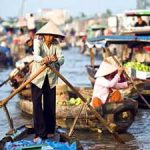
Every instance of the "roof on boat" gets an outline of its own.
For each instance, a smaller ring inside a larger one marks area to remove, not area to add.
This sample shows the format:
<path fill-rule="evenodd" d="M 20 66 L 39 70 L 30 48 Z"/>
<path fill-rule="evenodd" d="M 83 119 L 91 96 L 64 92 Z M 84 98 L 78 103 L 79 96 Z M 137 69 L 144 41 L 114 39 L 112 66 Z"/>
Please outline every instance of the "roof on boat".
<path fill-rule="evenodd" d="M 108 44 L 131 44 L 146 43 L 150 43 L 150 36 L 140 36 L 124 35 L 113 35 L 109 36 L 100 36 L 96 38 L 88 39 L 86 45 L 90 48 L 94 47 L 94 46 L 98 48 L 103 47 L 104 47 Z"/>
<path fill-rule="evenodd" d="M 108 36 L 99 36 L 95 38 L 89 39 L 87 40 L 93 42 L 105 40 L 110 41 L 128 41 L 126 42 L 131 41 L 140 41 L 138 42 L 142 41 L 143 43 L 143 41 L 150 42 L 150 36 L 141 36 L 127 35 L 112 35 Z"/>
<path fill-rule="evenodd" d="M 125 15 L 128 16 L 150 16 L 150 10 L 147 10 L 143 9 L 145 10 L 140 9 L 142 10 L 133 10 L 125 11 Z"/>

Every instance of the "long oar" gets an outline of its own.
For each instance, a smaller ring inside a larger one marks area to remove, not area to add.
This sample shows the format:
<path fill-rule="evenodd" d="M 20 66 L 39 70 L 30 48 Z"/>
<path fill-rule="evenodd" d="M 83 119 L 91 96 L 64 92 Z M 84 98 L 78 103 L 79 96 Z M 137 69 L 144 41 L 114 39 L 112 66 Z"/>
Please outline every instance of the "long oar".
<path fill-rule="evenodd" d="M 43 65 L 40 69 L 27 80 L 23 83 L 15 90 L 7 97 L 4 99 L 0 101 L 0 107 L 1 107 L 8 103 L 8 101 L 12 98 L 19 92 L 28 84 L 34 79 L 48 67 L 45 65 Z"/>
<path fill-rule="evenodd" d="M 123 72 L 127 78 L 132 84 L 134 88 L 137 92 L 140 97 L 145 103 L 148 107 L 149 109 L 150 107 L 150 105 L 140 92 L 134 83 L 133 79 L 129 77 L 125 70 Z M 121 67 L 121 65 L 118 60 L 114 57 L 108 47 L 107 50 L 112 58 L 113 58 L 116 63 L 117 64 L 119 64 L 117 65 Z"/>
<path fill-rule="evenodd" d="M 92 107 L 88 102 L 87 104 L 87 100 L 77 91 L 78 90 L 74 88 L 61 74 L 54 68 L 50 65 L 49 64 L 49 68 L 60 78 L 77 94 L 77 96 L 81 98 L 81 99 L 88 107 L 94 114 L 96 117 L 106 128 L 113 136 L 117 142 L 124 144 L 125 142 L 119 137 L 118 133 L 114 132 L 107 124 L 106 120 Z"/>
<path fill-rule="evenodd" d="M 9 124 L 10 129 L 7 134 L 9 134 L 9 135 L 14 133 L 15 132 L 17 131 L 14 129 L 13 120 L 10 116 L 9 112 L 6 105 L 3 105 L 3 108 L 6 114 L 7 119 Z"/>
<path fill-rule="evenodd" d="M 18 72 L 13 75 L 14 76 L 9 77 L 4 81 L 0 84 L 0 88 L 2 86 L 14 77 L 24 69 L 30 65 L 33 61 L 34 60 L 31 61 L 25 65 L 22 69 L 18 69 L 17 67 L 18 71 Z"/>
<path fill-rule="evenodd" d="M 75 126 L 77 122 L 77 121 L 79 118 L 83 109 L 85 105 L 85 104 L 84 102 L 81 106 L 79 111 L 74 120 L 73 125 L 72 125 L 68 134 L 69 137 L 71 137 L 74 131 Z"/>

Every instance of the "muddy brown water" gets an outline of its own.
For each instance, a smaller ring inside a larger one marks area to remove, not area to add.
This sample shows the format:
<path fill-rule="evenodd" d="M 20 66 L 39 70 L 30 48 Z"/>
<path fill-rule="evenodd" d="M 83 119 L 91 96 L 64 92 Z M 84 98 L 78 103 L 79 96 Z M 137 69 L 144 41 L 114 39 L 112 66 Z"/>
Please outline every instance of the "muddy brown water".
<path fill-rule="evenodd" d="M 128 132 L 124 134 L 120 134 L 120 136 L 126 143 L 125 145 L 121 145 L 117 143 L 109 133 L 105 133 L 101 134 L 97 132 L 93 131 L 82 130 L 75 131 L 75 136 L 78 137 L 84 148 L 84 150 L 138 150 L 149 150 L 150 148 L 150 115 L 150 111 L 148 110 L 140 109 L 136 117 L 134 122 L 128 130 Z M 78 49 L 76 48 L 71 48 L 71 49 L 64 51 L 63 52 L 65 56 L 65 63 L 62 67 L 61 69 L 61 73 L 65 76 L 67 80 L 75 86 L 90 86 L 90 83 L 88 79 L 86 70 L 85 65 L 90 63 L 90 57 L 86 56 L 80 54 Z M 7 105 L 8 108 L 11 116 L 14 122 L 14 126 L 17 127 L 23 124 L 26 124 L 31 122 L 32 118 L 21 113 L 20 108 L 19 110 L 18 103 L 19 99 L 17 95 L 12 99 L 11 99 Z M 0 112 L 0 139 L 4 137 L 5 133 L 7 132 L 9 128 L 5 113 L 3 109 L 1 107 Z M 0 88 L 0 99 L 2 99 L 9 95 L 11 91 L 11 87 L 7 84 Z M 8 76 L 12 69 L 13 68 L 1 68 L 0 71 L 0 82 L 4 81 Z M 99 61 L 97 57 L 96 62 L 97 63 L 101 62 Z"/>

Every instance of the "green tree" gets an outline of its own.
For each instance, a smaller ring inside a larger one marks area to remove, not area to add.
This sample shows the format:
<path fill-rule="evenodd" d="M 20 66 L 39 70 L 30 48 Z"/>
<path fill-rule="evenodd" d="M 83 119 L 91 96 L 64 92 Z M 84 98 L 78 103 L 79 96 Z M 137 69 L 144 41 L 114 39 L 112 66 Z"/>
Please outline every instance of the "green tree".
<path fill-rule="evenodd" d="M 145 9 L 149 7 L 150 7 L 150 0 L 136 0 L 136 8 L 139 9 Z"/>
<path fill-rule="evenodd" d="M 112 16 L 112 11 L 109 9 L 107 9 L 106 12 L 102 13 L 101 17 L 103 18 L 107 18 L 111 16 Z"/>

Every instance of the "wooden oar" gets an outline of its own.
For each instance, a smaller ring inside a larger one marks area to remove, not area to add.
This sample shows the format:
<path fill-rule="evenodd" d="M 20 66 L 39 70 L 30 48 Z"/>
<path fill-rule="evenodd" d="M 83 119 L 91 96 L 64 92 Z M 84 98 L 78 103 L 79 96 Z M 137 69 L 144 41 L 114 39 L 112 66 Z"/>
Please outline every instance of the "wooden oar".
<path fill-rule="evenodd" d="M 39 70 L 28 79 L 23 83 L 15 90 L 7 97 L 4 99 L 0 101 L 0 107 L 1 107 L 8 103 L 8 101 L 12 98 L 19 92 L 28 84 L 34 79 L 42 72 L 48 67 L 45 65 L 43 65 Z"/>
<path fill-rule="evenodd" d="M 87 103 L 87 101 L 77 90 L 77 89 L 72 86 L 59 72 L 54 68 L 50 65 L 49 64 L 49 68 L 60 78 L 77 94 L 77 96 L 81 98 L 81 99 L 88 107 L 94 114 L 96 117 L 106 128 L 112 135 L 115 139 L 116 141 L 122 144 L 126 144 L 125 143 L 119 136 L 118 133 L 113 131 L 113 129 L 111 129 L 108 125 L 106 121 L 89 103 Z"/>
<path fill-rule="evenodd" d="M 78 119 L 79 118 L 82 111 L 85 105 L 85 104 L 84 102 L 81 106 L 79 111 L 74 120 L 73 125 L 72 125 L 68 134 L 69 137 L 71 137 L 74 131 L 74 129 Z"/>
<path fill-rule="evenodd" d="M 12 118 L 11 118 L 8 110 L 6 105 L 3 105 L 3 108 L 6 114 L 7 119 L 9 124 L 10 129 L 7 134 L 9 134 L 9 135 L 14 133 L 15 132 L 17 131 L 14 129 L 13 121 Z"/>
<path fill-rule="evenodd" d="M 28 63 L 21 69 L 16 68 L 18 69 L 18 72 L 16 73 L 11 77 L 9 77 L 4 81 L 0 84 L 0 88 L 2 86 L 14 77 L 19 73 L 33 62 L 33 59 L 32 61 Z"/>
<path fill-rule="evenodd" d="M 90 61 L 92 66 L 96 65 L 93 63 L 95 63 L 94 56 L 95 58 L 94 54 L 95 55 L 94 53 L 94 49 L 92 48 L 90 48 Z"/>
<path fill-rule="evenodd" d="M 140 97 L 145 103 L 148 107 L 149 109 L 150 107 L 150 105 L 140 92 L 134 83 L 133 79 L 130 77 L 128 75 L 125 70 L 123 72 L 127 78 L 132 84 L 134 88 L 137 92 Z M 107 50 L 112 58 L 113 58 L 117 65 L 121 67 L 122 66 L 119 62 L 113 55 L 109 49 L 108 47 Z"/>

